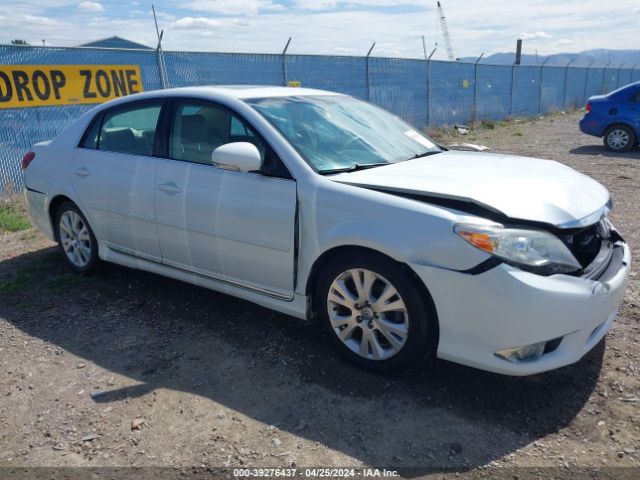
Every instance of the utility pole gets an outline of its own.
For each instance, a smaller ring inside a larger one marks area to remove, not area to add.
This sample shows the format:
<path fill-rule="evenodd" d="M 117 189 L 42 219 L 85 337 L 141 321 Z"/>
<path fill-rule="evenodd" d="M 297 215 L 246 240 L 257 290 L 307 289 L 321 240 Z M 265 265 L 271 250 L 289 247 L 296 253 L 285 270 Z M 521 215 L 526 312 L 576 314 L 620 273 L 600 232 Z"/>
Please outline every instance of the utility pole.
<path fill-rule="evenodd" d="M 517 39 L 516 52 L 515 61 L 515 65 L 519 65 L 521 64 L 522 44 L 522 39 Z"/>
<path fill-rule="evenodd" d="M 515 88 L 515 70 L 517 65 L 518 67 L 521 63 L 522 45 L 522 39 L 517 39 L 516 50 L 516 54 L 514 63 L 511 67 L 511 84 L 510 95 L 509 116 L 513 116 L 513 99 Z"/>

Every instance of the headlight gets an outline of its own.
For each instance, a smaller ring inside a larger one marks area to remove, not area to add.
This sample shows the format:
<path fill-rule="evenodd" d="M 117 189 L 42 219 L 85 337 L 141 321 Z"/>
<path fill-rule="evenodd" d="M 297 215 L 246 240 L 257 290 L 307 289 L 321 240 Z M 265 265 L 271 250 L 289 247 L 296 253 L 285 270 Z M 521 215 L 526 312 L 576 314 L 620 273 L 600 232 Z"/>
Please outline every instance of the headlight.
<path fill-rule="evenodd" d="M 561 240 L 555 236 L 545 231 L 513 228 L 506 228 L 501 225 L 484 226 L 464 224 L 459 224 L 454 227 L 455 233 L 470 244 L 484 251 L 520 268 L 542 274 L 566 273 L 575 271 L 583 268 Z"/>

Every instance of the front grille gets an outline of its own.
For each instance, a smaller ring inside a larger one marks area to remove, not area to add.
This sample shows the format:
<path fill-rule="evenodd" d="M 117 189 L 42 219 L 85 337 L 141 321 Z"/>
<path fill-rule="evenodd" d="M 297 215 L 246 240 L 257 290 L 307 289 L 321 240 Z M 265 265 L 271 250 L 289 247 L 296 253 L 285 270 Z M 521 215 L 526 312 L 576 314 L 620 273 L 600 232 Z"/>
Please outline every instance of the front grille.
<path fill-rule="evenodd" d="M 581 265 L 584 268 L 591 264 L 600 251 L 603 241 L 610 238 L 610 229 L 606 221 L 603 218 L 600 222 L 588 227 L 572 232 L 572 233 L 560 236 L 561 239 L 569 249 Z"/>

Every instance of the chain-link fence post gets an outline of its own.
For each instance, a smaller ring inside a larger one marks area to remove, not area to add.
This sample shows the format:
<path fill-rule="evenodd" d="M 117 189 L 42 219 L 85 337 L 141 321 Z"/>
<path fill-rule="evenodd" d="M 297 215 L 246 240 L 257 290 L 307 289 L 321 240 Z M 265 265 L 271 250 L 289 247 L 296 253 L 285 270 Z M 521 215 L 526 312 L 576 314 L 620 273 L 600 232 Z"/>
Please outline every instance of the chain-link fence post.
<path fill-rule="evenodd" d="M 431 125 L 432 115 L 432 99 L 431 101 L 432 93 L 431 70 L 431 65 L 432 61 L 429 59 L 426 61 L 427 65 L 427 126 Z"/>
<path fill-rule="evenodd" d="M 513 114 L 513 105 L 515 78 L 515 72 L 516 64 L 514 63 L 511 68 L 511 80 L 509 106 L 509 116 L 511 117 Z"/>
<path fill-rule="evenodd" d="M 547 57 L 543 62 L 540 67 L 539 80 L 539 95 L 538 112 L 539 114 L 543 114 L 542 104 L 542 100 L 543 88 L 542 90 L 543 74 L 544 66 L 546 63 L 551 57 Z"/>
<path fill-rule="evenodd" d="M 159 30 L 154 5 L 152 5 L 152 9 L 154 20 L 158 41 L 156 52 L 156 59 L 158 67 L 158 71 L 160 80 L 161 88 L 165 89 L 169 87 L 169 83 L 167 71 L 162 48 L 161 43 L 163 36 L 163 31 Z"/>
<path fill-rule="evenodd" d="M 424 35 L 423 38 L 423 48 L 425 56 L 426 67 L 427 71 L 426 73 L 427 89 L 427 116 L 426 123 L 428 127 L 431 122 L 431 59 L 437 48 L 437 44 L 433 49 L 427 57 L 426 52 L 426 45 L 424 41 Z"/>
<path fill-rule="evenodd" d="M 595 61 L 596 60 L 592 60 L 588 65 L 586 68 L 585 78 L 584 85 L 583 104 L 586 104 L 587 98 L 587 90 L 589 75 L 590 68 L 591 66 Z"/>
<path fill-rule="evenodd" d="M 472 123 L 475 123 L 477 118 L 477 88 L 478 78 L 477 73 L 478 63 L 484 55 L 484 51 L 477 59 L 474 64 L 474 88 L 473 95 L 472 118 Z"/>
<path fill-rule="evenodd" d="M 163 89 L 169 88 L 169 84 L 168 75 L 166 68 L 166 66 L 162 49 L 159 45 L 156 51 L 156 57 L 157 61 L 161 87 Z"/>
<path fill-rule="evenodd" d="M 367 93 L 367 97 L 368 101 L 371 101 L 371 92 L 370 69 L 370 56 L 377 42 L 373 42 L 366 56 L 366 79 Z"/>
<path fill-rule="evenodd" d="M 617 74 L 616 88 L 619 88 L 621 83 L 620 80 L 621 70 L 623 66 L 624 66 L 626 62 L 621 62 L 623 63 L 619 66 Z"/>
<path fill-rule="evenodd" d="M 288 41 L 287 41 L 282 53 L 282 69 L 283 81 L 283 85 L 286 86 L 288 85 L 288 76 L 286 58 L 286 54 L 289 46 L 292 39 L 292 37 L 289 37 Z"/>
<path fill-rule="evenodd" d="M 564 78 L 563 99 L 563 103 L 562 110 L 566 109 L 567 104 L 567 100 L 568 74 L 570 65 L 574 62 L 575 59 L 571 59 L 567 64 L 565 67 Z"/>
<path fill-rule="evenodd" d="M 609 61 L 604 67 L 603 69 L 602 76 L 600 91 L 601 94 L 607 93 L 605 91 L 605 82 L 606 70 L 610 64 L 611 62 Z"/>

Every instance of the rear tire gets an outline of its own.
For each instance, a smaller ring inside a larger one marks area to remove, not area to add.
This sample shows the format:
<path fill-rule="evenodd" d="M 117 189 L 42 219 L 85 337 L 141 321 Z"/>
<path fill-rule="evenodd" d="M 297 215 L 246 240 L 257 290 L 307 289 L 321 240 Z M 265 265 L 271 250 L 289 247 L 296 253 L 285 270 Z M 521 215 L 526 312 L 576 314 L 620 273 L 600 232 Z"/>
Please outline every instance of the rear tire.
<path fill-rule="evenodd" d="M 58 207 L 55 217 L 55 232 L 59 247 L 68 266 L 74 271 L 78 273 L 88 274 L 95 271 L 99 262 L 97 241 L 86 219 L 74 203 L 70 202 L 64 202 Z"/>
<path fill-rule="evenodd" d="M 636 142 L 635 134 L 632 128 L 625 125 L 615 125 L 607 129 L 603 138 L 603 143 L 608 150 L 616 152 L 626 152 L 630 151 Z"/>
<path fill-rule="evenodd" d="M 359 252 L 351 255 L 341 255 L 330 262 L 320 275 L 315 294 L 317 311 L 321 322 L 341 354 L 351 362 L 361 367 L 378 371 L 394 371 L 417 365 L 426 357 L 437 343 L 437 318 L 432 298 L 416 285 L 417 280 L 401 264 L 382 256 L 365 252 Z"/>

